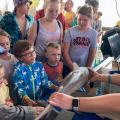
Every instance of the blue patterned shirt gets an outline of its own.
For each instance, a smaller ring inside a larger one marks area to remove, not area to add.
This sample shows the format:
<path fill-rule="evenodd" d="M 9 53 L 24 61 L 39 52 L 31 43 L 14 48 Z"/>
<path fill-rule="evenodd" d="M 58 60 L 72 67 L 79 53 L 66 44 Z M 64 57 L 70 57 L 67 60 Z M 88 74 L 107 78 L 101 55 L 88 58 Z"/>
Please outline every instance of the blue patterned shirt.
<path fill-rule="evenodd" d="M 15 67 L 13 75 L 13 79 L 12 79 L 14 83 L 15 89 L 15 91 L 16 89 L 21 101 L 24 96 L 27 96 L 34 100 L 39 100 L 41 99 L 44 88 L 46 89 L 47 88 L 51 87 L 52 84 L 49 80 L 48 82 L 48 78 L 42 63 L 38 62 L 35 62 L 29 65 L 28 65 L 24 63 L 19 61 L 15 66 Z"/>

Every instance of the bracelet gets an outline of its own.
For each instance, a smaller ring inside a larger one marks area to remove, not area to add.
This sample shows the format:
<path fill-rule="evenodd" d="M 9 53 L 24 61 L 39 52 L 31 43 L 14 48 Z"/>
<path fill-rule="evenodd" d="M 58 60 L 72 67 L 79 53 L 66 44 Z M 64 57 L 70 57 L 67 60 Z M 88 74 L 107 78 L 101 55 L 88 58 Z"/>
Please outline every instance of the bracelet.
<path fill-rule="evenodd" d="M 111 84 L 112 84 L 112 79 L 111 75 L 108 75 L 108 83 Z"/>
<path fill-rule="evenodd" d="M 109 89 L 110 94 L 111 93 L 112 83 L 112 78 L 110 74 L 108 77 Z"/>

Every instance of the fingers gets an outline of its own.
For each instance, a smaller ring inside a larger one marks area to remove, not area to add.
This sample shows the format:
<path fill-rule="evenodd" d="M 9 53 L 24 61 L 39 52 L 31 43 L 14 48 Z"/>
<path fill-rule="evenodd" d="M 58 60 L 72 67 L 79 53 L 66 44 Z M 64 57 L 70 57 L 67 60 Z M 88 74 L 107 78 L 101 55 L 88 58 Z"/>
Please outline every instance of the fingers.
<path fill-rule="evenodd" d="M 42 107 L 35 107 L 37 111 L 37 112 L 41 112 L 46 108 Z"/>
<path fill-rule="evenodd" d="M 96 71 L 94 71 L 90 68 L 88 68 L 89 72 L 89 76 L 90 78 L 93 77 L 93 76 L 95 72 Z"/>
<path fill-rule="evenodd" d="M 38 104 L 34 101 L 30 99 L 27 99 L 26 102 L 27 105 L 32 106 L 36 105 Z"/>
<path fill-rule="evenodd" d="M 58 92 L 53 93 L 50 97 L 50 99 L 54 98 L 61 99 L 63 96 L 63 94 Z"/>
<path fill-rule="evenodd" d="M 51 105 L 56 106 L 62 108 L 62 107 L 59 100 L 55 98 L 51 98 L 49 101 L 49 102 Z"/>

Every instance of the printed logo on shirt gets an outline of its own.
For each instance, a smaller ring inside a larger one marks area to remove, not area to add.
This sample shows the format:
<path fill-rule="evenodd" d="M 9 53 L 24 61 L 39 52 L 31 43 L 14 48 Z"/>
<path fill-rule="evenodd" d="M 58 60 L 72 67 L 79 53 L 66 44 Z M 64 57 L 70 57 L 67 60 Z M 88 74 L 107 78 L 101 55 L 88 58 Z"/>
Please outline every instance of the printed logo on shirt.
<path fill-rule="evenodd" d="M 84 37 L 76 37 L 76 39 L 73 39 L 73 45 L 78 46 L 82 46 L 89 47 L 90 43 L 90 39 L 87 37 L 88 38 Z"/>

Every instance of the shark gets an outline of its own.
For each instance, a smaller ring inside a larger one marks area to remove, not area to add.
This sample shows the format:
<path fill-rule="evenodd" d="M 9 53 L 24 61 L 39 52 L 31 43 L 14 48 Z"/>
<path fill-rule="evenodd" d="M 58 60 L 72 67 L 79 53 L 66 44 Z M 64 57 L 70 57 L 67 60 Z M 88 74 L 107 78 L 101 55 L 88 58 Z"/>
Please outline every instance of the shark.
<path fill-rule="evenodd" d="M 88 80 L 89 75 L 89 71 L 87 67 L 80 67 L 75 63 L 73 63 L 73 71 L 68 74 L 62 81 L 63 81 L 61 84 L 60 88 L 59 88 L 58 92 L 64 93 L 70 95 L 73 93 L 85 84 Z M 53 109 L 55 108 L 51 105 L 49 104 L 48 104 L 44 111 L 34 120 L 38 120 L 42 118 Z"/>

